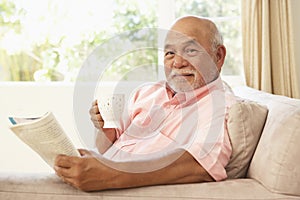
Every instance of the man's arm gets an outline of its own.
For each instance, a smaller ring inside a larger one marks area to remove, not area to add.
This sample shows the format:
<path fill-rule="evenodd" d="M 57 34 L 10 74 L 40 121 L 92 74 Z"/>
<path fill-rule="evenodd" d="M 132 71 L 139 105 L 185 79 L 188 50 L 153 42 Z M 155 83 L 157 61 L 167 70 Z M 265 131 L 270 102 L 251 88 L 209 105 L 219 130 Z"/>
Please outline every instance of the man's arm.
<path fill-rule="evenodd" d="M 96 135 L 95 144 L 99 152 L 99 153 L 104 154 L 111 146 L 116 139 L 116 130 L 113 128 L 107 128 L 103 130 L 102 128 L 96 130 Z"/>
<path fill-rule="evenodd" d="M 210 175 L 206 171 L 188 152 L 184 151 L 179 152 L 169 155 L 171 157 L 180 155 L 179 158 L 169 165 L 163 168 L 153 171 L 141 173 L 128 172 L 119 170 L 110 166 L 108 161 L 104 164 L 90 154 L 90 152 L 85 150 L 80 150 L 83 157 L 72 157 L 63 155 L 59 155 L 56 159 L 54 168 L 58 176 L 59 176 L 67 183 L 75 187 L 84 191 L 92 191 L 109 189 L 138 187 L 143 186 L 167 184 L 189 183 L 214 181 Z M 169 159 L 165 157 L 154 161 L 146 161 L 142 163 L 138 162 L 126 163 L 111 163 L 111 166 L 116 166 L 120 165 L 121 168 L 133 168 L 138 165 L 150 165 L 154 162 L 158 162 L 163 161 L 160 159 Z"/>

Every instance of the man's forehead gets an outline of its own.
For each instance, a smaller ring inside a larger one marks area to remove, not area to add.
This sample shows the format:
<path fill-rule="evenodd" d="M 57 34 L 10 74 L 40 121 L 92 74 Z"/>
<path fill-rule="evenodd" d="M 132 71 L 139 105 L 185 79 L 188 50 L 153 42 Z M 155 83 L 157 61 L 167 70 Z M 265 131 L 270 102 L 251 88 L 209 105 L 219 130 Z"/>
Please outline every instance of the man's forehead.
<path fill-rule="evenodd" d="M 168 34 L 165 40 L 165 46 L 183 45 L 188 45 L 188 44 L 201 46 L 195 37 L 188 36 L 180 33 L 171 33 L 169 34 Z"/>

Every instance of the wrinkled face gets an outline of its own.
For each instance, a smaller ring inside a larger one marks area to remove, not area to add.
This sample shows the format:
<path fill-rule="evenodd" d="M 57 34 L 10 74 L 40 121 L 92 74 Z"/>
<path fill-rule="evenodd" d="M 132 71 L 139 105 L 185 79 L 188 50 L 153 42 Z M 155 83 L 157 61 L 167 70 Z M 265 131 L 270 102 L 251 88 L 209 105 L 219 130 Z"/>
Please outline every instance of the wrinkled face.
<path fill-rule="evenodd" d="M 176 92 L 185 92 L 193 90 L 202 87 L 216 78 L 218 74 L 218 70 L 215 64 L 214 59 L 215 55 L 211 50 L 211 46 L 209 42 L 203 38 L 195 37 L 182 34 L 178 32 L 170 31 L 167 36 L 165 41 L 164 54 L 164 61 L 165 73 L 169 86 Z"/>

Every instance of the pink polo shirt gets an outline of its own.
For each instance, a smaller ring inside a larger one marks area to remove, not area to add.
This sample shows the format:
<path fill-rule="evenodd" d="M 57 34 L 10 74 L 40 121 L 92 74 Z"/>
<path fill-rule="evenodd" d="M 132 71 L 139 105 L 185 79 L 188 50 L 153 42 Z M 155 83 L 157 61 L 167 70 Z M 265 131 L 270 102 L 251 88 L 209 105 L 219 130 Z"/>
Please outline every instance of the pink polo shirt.
<path fill-rule="evenodd" d="M 159 158 L 175 149 L 183 149 L 189 152 L 202 167 L 217 181 L 227 178 L 225 167 L 229 160 L 232 150 L 226 127 L 226 117 L 228 108 L 236 101 L 233 94 L 224 90 L 223 83 L 220 77 L 204 87 L 188 92 L 174 94 L 165 81 L 145 85 L 137 90 L 132 94 L 120 123 L 121 124 L 117 131 L 118 138 L 110 149 L 103 154 L 106 158 L 117 161 L 127 161 L 149 159 Z"/>

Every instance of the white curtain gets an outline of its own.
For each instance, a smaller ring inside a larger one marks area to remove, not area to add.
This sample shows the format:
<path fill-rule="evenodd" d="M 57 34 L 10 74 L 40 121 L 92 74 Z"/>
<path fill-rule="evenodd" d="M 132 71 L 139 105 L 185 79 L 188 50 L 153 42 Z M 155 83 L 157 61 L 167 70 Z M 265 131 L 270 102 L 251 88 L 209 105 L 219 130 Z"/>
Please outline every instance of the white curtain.
<path fill-rule="evenodd" d="M 293 25 L 291 9 L 292 4 L 292 0 L 242 0 L 242 23 L 243 45 L 243 56 L 246 82 L 248 86 L 271 93 L 283 95 L 291 97 L 300 98 L 298 81 L 295 58 L 295 48 L 293 36 Z"/>

